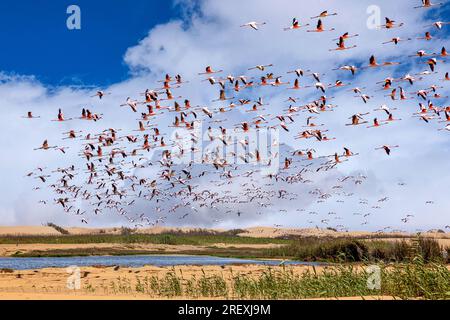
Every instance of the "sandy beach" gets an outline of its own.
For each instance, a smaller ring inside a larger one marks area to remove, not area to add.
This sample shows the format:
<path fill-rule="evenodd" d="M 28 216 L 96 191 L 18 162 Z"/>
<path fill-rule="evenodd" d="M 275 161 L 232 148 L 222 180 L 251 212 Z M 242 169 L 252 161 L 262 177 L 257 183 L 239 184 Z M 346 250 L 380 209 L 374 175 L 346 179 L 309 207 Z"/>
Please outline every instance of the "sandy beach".
<path fill-rule="evenodd" d="M 121 300 L 135 299 L 146 300 L 158 299 L 159 297 L 144 294 L 140 294 L 133 290 L 137 283 L 137 279 L 154 276 L 161 278 L 172 272 L 185 279 L 199 278 L 204 274 L 211 276 L 217 275 L 229 280 L 239 274 L 257 278 L 268 269 L 264 266 L 250 265 L 233 265 L 231 266 L 194 266 L 162 267 L 147 266 L 139 268 L 93 267 L 81 268 L 81 288 L 77 290 L 68 290 L 67 285 L 68 274 L 65 268 L 51 268 L 39 270 L 29 270 L 0 273 L 0 299 L 66 300 L 102 300 L 106 299 Z M 307 271 L 314 272 L 311 266 L 289 266 L 289 270 L 296 274 L 301 274 Z M 316 267 L 314 271 L 320 273 L 328 267 Z M 393 297 L 372 297 L 372 299 L 390 299 Z M 339 299 L 361 299 L 361 297 L 348 297 Z M 280 271 L 283 267 L 273 267 L 274 271 Z M 179 299 L 186 299 L 189 297 L 175 297 Z M 122 288 L 117 284 L 122 282 Z"/>
<path fill-rule="evenodd" d="M 37 270 L 14 271 L 10 273 L 0 272 L 0 299 L 111 299 L 155 299 L 159 298 L 133 292 L 124 293 L 127 289 L 112 288 L 112 283 L 118 283 L 120 278 L 122 283 L 129 283 L 131 288 L 136 286 L 137 278 L 156 276 L 161 279 L 171 271 L 186 279 L 202 276 L 203 272 L 209 276 L 220 275 L 229 280 L 234 275 L 241 274 L 256 277 L 260 276 L 267 268 L 262 266 L 252 265 L 235 265 L 226 267 L 214 266 L 193 266 L 161 267 L 147 266 L 139 268 L 93 267 L 81 267 L 81 288 L 77 290 L 68 290 L 67 285 L 68 274 L 65 268 L 52 268 Z M 306 266 L 296 266 L 291 269 L 298 274 L 312 269 Z M 282 267 L 274 267 L 275 271 Z M 320 272 L 322 267 L 315 269 Z"/>

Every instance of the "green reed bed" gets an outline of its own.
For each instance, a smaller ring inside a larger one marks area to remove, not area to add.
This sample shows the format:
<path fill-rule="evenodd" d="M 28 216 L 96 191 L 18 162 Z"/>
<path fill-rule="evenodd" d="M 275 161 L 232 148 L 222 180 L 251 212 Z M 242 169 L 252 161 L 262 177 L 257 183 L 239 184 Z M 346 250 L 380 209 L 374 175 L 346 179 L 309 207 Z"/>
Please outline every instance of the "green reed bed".
<path fill-rule="evenodd" d="M 303 238 L 294 240 L 288 245 L 265 250 L 265 255 L 270 256 L 283 257 L 303 261 L 349 262 L 376 262 L 380 261 L 389 262 L 411 262 L 418 254 L 426 262 L 433 262 L 450 263 L 450 247 L 444 248 L 434 239 L 418 237 L 409 241 L 403 240 L 392 241 L 378 240 L 366 240 L 346 238 L 331 239 L 329 238 Z"/>
<path fill-rule="evenodd" d="M 267 238 L 262 238 L 244 237 L 228 234 L 192 234 L 170 233 L 162 234 L 119 234 L 115 235 L 109 234 L 79 235 L 38 236 L 0 236 L 0 244 L 91 244 L 103 243 L 120 244 L 156 244 L 179 245 L 206 245 L 218 243 L 235 244 L 289 244 L 290 240 Z"/>
<path fill-rule="evenodd" d="M 237 299 L 293 299 L 380 296 L 390 296 L 402 299 L 450 299 L 450 272 L 445 265 L 436 263 L 425 264 L 422 258 L 416 258 L 413 262 L 405 264 L 378 264 L 381 288 L 372 289 L 368 285 L 368 280 L 373 274 L 365 267 L 356 267 L 352 265 L 340 265 L 331 267 L 318 272 L 314 269 L 306 271 L 302 274 L 294 273 L 292 267 L 284 267 L 280 269 L 267 268 L 261 275 L 256 277 L 243 274 L 234 274 L 230 276 L 218 275 L 208 275 L 204 272 L 200 277 L 185 278 L 182 273 L 173 270 L 161 278 L 155 276 L 137 277 L 133 281 L 122 278 L 112 281 L 106 291 L 110 294 L 140 294 L 147 295 L 153 298 L 175 298 L 185 297 L 193 299 L 204 298 Z"/>

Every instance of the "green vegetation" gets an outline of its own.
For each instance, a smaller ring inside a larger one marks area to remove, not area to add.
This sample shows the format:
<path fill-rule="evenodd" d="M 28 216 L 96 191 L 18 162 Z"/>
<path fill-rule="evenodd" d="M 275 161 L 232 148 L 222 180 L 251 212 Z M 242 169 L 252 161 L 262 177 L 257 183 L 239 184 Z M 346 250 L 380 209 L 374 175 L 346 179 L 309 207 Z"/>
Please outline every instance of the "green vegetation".
<path fill-rule="evenodd" d="M 64 234 L 56 236 L 6 236 L 0 237 L 0 244 L 111 244 L 111 247 L 74 248 L 60 249 L 37 250 L 25 252 L 18 251 L 14 256 L 19 257 L 58 257 L 104 255 L 139 255 L 162 254 L 209 255 L 223 257 L 267 259 L 288 259 L 302 261 L 343 262 L 410 262 L 415 256 L 419 255 L 427 262 L 450 263 L 450 248 L 442 248 L 435 239 L 418 237 L 411 239 L 399 239 L 391 241 L 381 239 L 329 238 L 308 237 L 304 238 L 260 238 L 237 236 L 244 231 L 238 230 L 223 232 L 213 232 L 205 230 L 198 230 L 190 232 L 168 232 L 161 234 L 138 234 L 133 229 L 121 228 L 119 234 L 111 234 L 101 233 L 89 235 L 78 235 Z M 137 248 L 137 244 L 189 245 L 193 248 L 180 247 L 175 250 Z M 279 245 L 269 249 L 265 248 L 252 247 L 252 245 L 263 245 L 274 244 Z M 216 245 L 220 243 L 226 244 L 226 247 Z M 232 245 L 241 245 L 236 248 Z"/>
<path fill-rule="evenodd" d="M 156 298 L 175 298 L 179 297 L 196 298 L 253 299 L 290 299 L 323 298 L 366 296 L 390 296 L 405 299 L 411 298 L 434 299 L 450 299 L 450 272 L 445 265 L 433 263 L 427 264 L 420 258 L 416 258 L 411 263 L 390 265 L 380 264 L 381 288 L 377 289 L 369 289 L 368 281 L 372 274 L 367 272 L 365 268 L 357 268 L 351 265 L 341 265 L 326 269 L 322 272 L 308 271 L 301 274 L 295 274 L 289 267 L 278 270 L 268 268 L 258 277 L 251 276 L 244 274 L 236 274 L 227 279 L 222 275 L 207 275 L 204 271 L 202 277 L 185 279 L 182 274 L 178 275 L 175 269 L 161 278 L 154 276 L 136 277 L 134 282 L 126 278 L 119 278 L 115 281 L 111 281 L 109 287 L 102 288 L 109 294 L 144 294 Z"/>
<path fill-rule="evenodd" d="M 14 257 L 68 257 L 99 256 L 115 256 L 138 255 L 147 255 L 162 254 L 166 255 L 170 254 L 187 255 L 203 255 L 221 257 L 239 258 L 246 259 L 262 259 L 267 258 L 263 250 L 252 248 L 238 248 L 234 247 L 220 248 L 212 246 L 214 247 L 207 247 L 200 250 L 188 250 L 166 251 L 162 249 L 160 250 L 151 250 L 127 248 L 118 248 L 114 247 L 108 248 L 89 248 L 67 249 L 36 250 L 24 252 L 18 251 L 11 256 Z"/>
<path fill-rule="evenodd" d="M 265 250 L 265 256 L 281 257 L 303 261 L 351 262 L 363 262 L 368 261 L 375 262 L 379 261 L 390 262 L 406 262 L 411 261 L 418 255 L 423 258 L 425 262 L 435 262 L 450 263 L 450 248 L 443 249 L 435 239 L 423 238 L 419 237 L 408 242 L 404 240 L 398 241 L 363 240 L 344 238 L 339 239 L 319 238 L 304 238 L 293 241 L 287 246 Z M 447 251 L 447 257 L 443 257 L 445 249 Z"/>
<path fill-rule="evenodd" d="M 14 270 L 9 268 L 1 268 L 0 271 L 0 273 L 14 273 Z"/>
<path fill-rule="evenodd" d="M 78 235 L 44 236 L 4 236 L 0 237 L 0 244 L 91 244 L 100 243 L 123 244 L 156 244 L 179 245 L 206 245 L 218 243 L 235 244 L 265 244 L 269 243 L 280 244 L 287 244 L 291 241 L 284 239 L 276 239 L 262 238 L 244 237 L 227 234 L 205 234 L 175 233 L 153 234 L 126 234 L 108 234 Z"/>
<path fill-rule="evenodd" d="M 47 223 L 47 226 L 52 228 L 64 235 L 68 235 L 69 233 L 70 232 L 65 229 L 53 223 Z"/>

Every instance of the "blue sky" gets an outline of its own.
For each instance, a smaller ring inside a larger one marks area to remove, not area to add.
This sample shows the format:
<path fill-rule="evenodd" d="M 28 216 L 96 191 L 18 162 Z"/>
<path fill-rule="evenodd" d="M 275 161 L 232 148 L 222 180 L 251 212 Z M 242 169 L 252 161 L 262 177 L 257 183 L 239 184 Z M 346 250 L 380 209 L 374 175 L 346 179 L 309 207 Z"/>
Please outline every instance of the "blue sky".
<path fill-rule="evenodd" d="M 0 36 L 3 44 L 0 53 L 0 70 L 10 73 L 36 76 L 41 82 L 51 85 L 96 85 L 105 86 L 128 78 L 128 68 L 123 62 L 123 56 L 127 48 L 136 44 L 138 40 L 144 38 L 152 27 L 176 17 L 180 12 L 171 1 L 136 0 L 131 3 L 124 0 L 78 0 L 74 1 L 60 0 L 25 0 L 21 1 L 3 0 L 0 4 Z M 68 5 L 76 4 L 81 8 L 82 30 L 67 30 L 66 21 L 69 16 L 66 12 Z"/>

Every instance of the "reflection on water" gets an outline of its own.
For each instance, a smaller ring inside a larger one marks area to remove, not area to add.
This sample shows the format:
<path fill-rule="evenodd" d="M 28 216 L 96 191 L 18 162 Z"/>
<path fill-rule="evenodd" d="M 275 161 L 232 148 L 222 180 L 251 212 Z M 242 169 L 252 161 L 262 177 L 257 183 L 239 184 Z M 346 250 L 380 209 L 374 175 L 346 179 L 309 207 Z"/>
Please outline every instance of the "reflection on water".
<path fill-rule="evenodd" d="M 31 258 L 0 258 L 0 269 L 7 268 L 17 270 L 24 270 L 39 269 L 53 267 L 84 266 L 112 266 L 135 267 L 141 267 L 146 265 L 161 266 L 194 265 L 219 265 L 242 264 L 254 264 L 275 266 L 280 264 L 280 261 L 266 260 L 256 260 L 229 258 L 224 258 L 209 256 L 166 255 L 147 255 L 145 256 L 99 256 L 77 257 L 63 257 L 57 258 L 53 257 Z M 286 261 L 285 265 L 317 265 L 317 263 L 311 263 L 291 261 Z"/>

